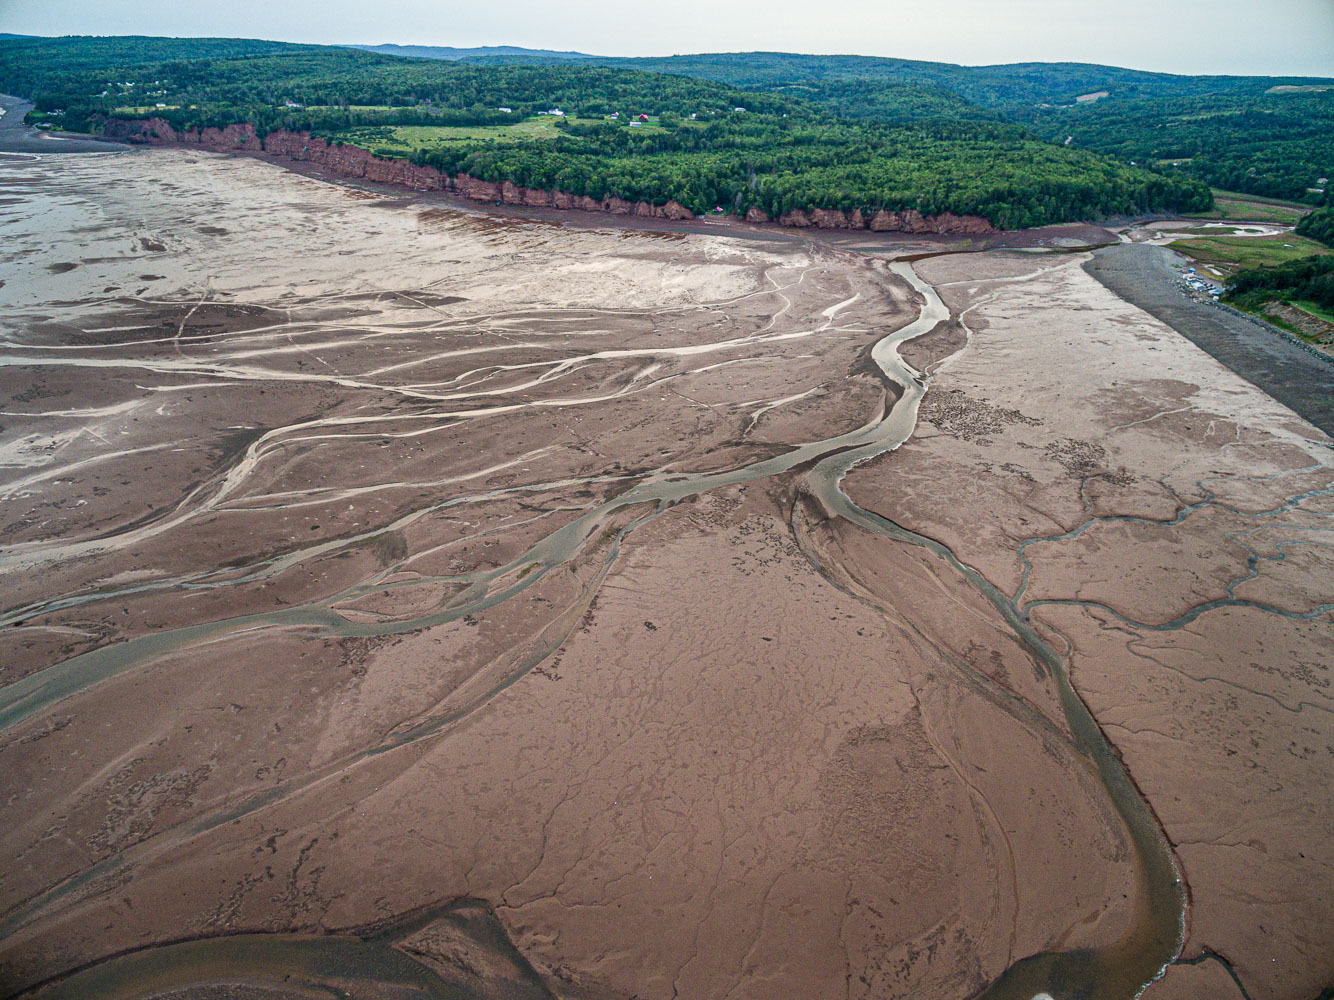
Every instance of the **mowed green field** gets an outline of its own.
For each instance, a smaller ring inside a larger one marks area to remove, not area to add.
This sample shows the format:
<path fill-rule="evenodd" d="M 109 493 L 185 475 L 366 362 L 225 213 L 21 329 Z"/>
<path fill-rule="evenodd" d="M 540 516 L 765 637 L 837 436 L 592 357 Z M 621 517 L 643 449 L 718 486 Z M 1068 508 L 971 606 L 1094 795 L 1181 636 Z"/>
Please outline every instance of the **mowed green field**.
<path fill-rule="evenodd" d="M 1294 224 L 1311 210 L 1311 206 L 1214 189 L 1215 209 L 1209 213 L 1192 214 L 1190 218 L 1224 219 Z"/>
<path fill-rule="evenodd" d="M 1171 248 L 1203 264 L 1212 265 L 1226 275 L 1245 268 L 1272 266 L 1303 257 L 1331 253 L 1330 249 L 1315 241 L 1289 233 L 1272 237 L 1255 237 L 1213 236 L 1173 241 Z"/>
<path fill-rule="evenodd" d="M 512 125 L 480 126 L 373 126 L 351 129 L 338 134 L 337 138 L 344 142 L 370 149 L 378 149 L 404 153 L 419 149 L 429 150 L 463 142 L 492 141 L 502 143 L 555 137 L 557 119 L 546 115 L 523 120 Z"/>
<path fill-rule="evenodd" d="M 1334 311 L 1324 308 L 1318 304 L 1308 300 L 1290 300 L 1290 304 L 1315 317 L 1329 323 L 1334 323 Z"/>
<path fill-rule="evenodd" d="M 350 129 L 336 135 L 338 140 L 365 148 L 404 154 L 417 150 L 431 150 L 457 144 L 484 142 L 507 144 L 525 141 L 554 139 L 559 133 L 557 122 L 564 120 L 577 124 L 600 124 L 604 119 L 561 119 L 550 116 L 536 116 L 521 120 L 511 125 L 465 126 L 372 126 Z M 650 124 L 639 127 L 645 132 L 664 131 L 660 127 Z"/>

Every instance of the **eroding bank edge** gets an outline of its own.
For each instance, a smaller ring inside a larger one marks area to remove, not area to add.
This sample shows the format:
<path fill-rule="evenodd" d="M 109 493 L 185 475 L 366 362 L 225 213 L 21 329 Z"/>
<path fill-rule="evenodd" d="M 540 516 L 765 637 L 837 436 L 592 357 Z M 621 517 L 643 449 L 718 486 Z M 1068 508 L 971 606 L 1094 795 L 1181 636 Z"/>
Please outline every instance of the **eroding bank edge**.
<path fill-rule="evenodd" d="M 380 157 L 363 148 L 344 144 L 329 144 L 323 137 L 280 129 L 261 137 L 250 123 L 178 131 L 161 117 L 143 120 L 108 119 L 104 128 L 106 137 L 138 144 L 191 146 L 218 152 L 264 153 L 290 161 L 313 163 L 341 176 L 404 186 L 417 191 L 446 191 L 474 201 L 595 212 L 682 221 L 696 218 L 693 212 L 672 199 L 659 206 L 646 201 L 633 202 L 609 195 L 599 199 L 563 191 L 524 187 L 510 181 L 490 182 L 463 173 L 451 176 L 435 168 L 400 159 Z M 988 234 L 996 231 L 989 221 L 977 216 L 962 216 L 949 213 L 926 217 L 912 208 L 901 212 L 821 209 L 794 209 L 774 219 L 758 207 L 749 209 L 744 221 L 759 224 L 774 222 L 784 227 L 906 232 L 916 234 Z"/>

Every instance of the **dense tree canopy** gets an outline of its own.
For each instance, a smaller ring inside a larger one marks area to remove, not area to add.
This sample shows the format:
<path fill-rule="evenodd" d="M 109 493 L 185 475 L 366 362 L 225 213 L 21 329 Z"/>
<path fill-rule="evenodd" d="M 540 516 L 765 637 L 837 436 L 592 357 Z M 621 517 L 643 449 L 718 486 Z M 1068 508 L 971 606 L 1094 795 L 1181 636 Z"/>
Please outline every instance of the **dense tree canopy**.
<path fill-rule="evenodd" d="M 1199 186 L 1129 168 L 1107 158 L 1056 148 L 1000 126 L 982 133 L 973 128 L 841 127 L 809 123 L 766 124 L 734 117 L 697 129 L 682 127 L 662 133 L 640 135 L 624 128 L 597 128 L 564 136 L 555 143 L 483 149 L 458 146 L 416 156 L 416 160 L 452 172 L 599 197 L 606 193 L 633 200 L 676 200 L 698 212 L 717 205 L 740 212 L 755 206 L 774 216 L 796 209 L 913 209 L 928 215 L 944 212 L 979 215 L 1006 229 L 1119 213 L 1208 206 L 1208 194 Z"/>
<path fill-rule="evenodd" d="M 927 86 L 956 100 L 955 117 L 987 113 L 1027 125 L 1046 138 L 1149 165 L 1157 165 L 1230 191 L 1322 203 L 1331 189 L 1319 181 L 1334 175 L 1334 80 L 1281 77 L 1180 76 L 1085 64 L 1022 64 L 978 67 L 855 56 L 811 56 L 777 53 L 735 53 L 642 59 L 602 60 L 598 62 L 697 76 L 744 87 L 790 92 L 797 88 L 845 116 L 888 119 L 899 113 L 883 97 L 897 85 Z"/>
<path fill-rule="evenodd" d="M 1334 249 L 1334 208 L 1322 208 L 1308 214 L 1297 224 L 1295 231 L 1300 235 L 1313 239 Z"/>
<path fill-rule="evenodd" d="M 985 66 L 970 66 L 882 57 L 757 52 L 682 55 L 667 57 L 583 57 L 590 62 L 700 77 L 740 87 L 766 89 L 796 82 L 868 81 L 881 84 L 928 83 L 948 90 L 973 103 L 1005 111 L 1044 105 L 1057 106 L 1074 102 L 1078 96 L 1106 89 L 1131 97 L 1183 97 L 1228 91 L 1258 93 L 1278 83 L 1309 84 L 1305 78 L 1268 78 L 1231 76 L 1184 76 L 1081 63 L 1031 63 Z M 490 62 L 523 60 L 522 56 L 491 57 Z"/>
<path fill-rule="evenodd" d="M 1326 201 L 1320 180 L 1334 175 L 1334 91 L 1282 91 L 1254 95 L 1223 94 L 1203 97 L 1101 100 L 1091 106 L 1046 110 L 1028 116 L 1037 131 L 1059 141 L 1070 135 L 1073 144 L 1145 164 L 1155 164 L 1226 190 L 1315 203 Z"/>
<path fill-rule="evenodd" d="M 1251 306 L 1276 299 L 1307 301 L 1334 311 L 1334 255 L 1324 254 L 1299 259 L 1271 267 L 1242 270 L 1229 283 L 1228 298 L 1242 305 Z"/>

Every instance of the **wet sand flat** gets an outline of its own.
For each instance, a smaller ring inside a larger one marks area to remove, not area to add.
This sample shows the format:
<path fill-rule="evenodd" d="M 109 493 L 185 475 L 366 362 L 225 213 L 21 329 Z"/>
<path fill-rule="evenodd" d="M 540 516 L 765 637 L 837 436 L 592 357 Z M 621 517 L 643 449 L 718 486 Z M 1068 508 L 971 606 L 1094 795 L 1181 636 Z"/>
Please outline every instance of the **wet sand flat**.
<path fill-rule="evenodd" d="M 971 329 L 971 346 L 939 371 L 914 438 L 897 453 L 852 474 L 848 489 L 855 500 L 943 543 L 1001 587 L 1058 648 L 1069 648 L 1072 679 L 1163 824 L 1191 894 L 1183 964 L 1145 996 L 1175 996 L 1180 984 L 1237 976 L 1250 996 L 1314 996 L 1334 977 L 1326 949 L 1334 918 L 1323 884 L 1333 863 L 1326 793 L 1331 746 L 1329 675 L 1334 658 L 1333 595 L 1328 574 L 1334 471 L 1328 438 L 1156 320 L 1108 292 L 1085 273 L 1083 258 L 1038 260 L 1001 253 L 990 261 L 940 258 L 918 265 Z"/>
<path fill-rule="evenodd" d="M 87 153 L 123 150 L 123 145 L 84 136 L 58 135 L 45 132 L 26 126 L 23 122 L 24 116 L 34 107 L 30 102 L 8 95 L 0 94 L 0 158 L 8 156 L 23 159 L 33 154 Z"/>
<path fill-rule="evenodd" d="M 1334 365 L 1256 323 L 1224 308 L 1188 298 L 1176 284 L 1181 257 L 1164 246 L 1125 244 L 1098 250 L 1085 266 L 1089 273 L 1119 295 L 1168 324 L 1198 346 L 1327 433 L 1334 433 Z"/>
<path fill-rule="evenodd" d="M 196 941 L 171 988 L 209 997 L 237 961 L 205 943 L 230 934 L 265 989 L 311 934 L 331 935 L 330 979 L 299 982 L 370 997 L 393 986 L 420 996 L 703 997 L 975 996 L 1029 955 L 1099 955 L 1179 917 L 1128 807 L 1063 700 L 1061 679 L 1006 614 L 1017 607 L 1057 652 L 1158 819 L 1191 892 L 1186 958 L 1157 989 L 1208 975 L 1209 955 L 1225 954 L 1253 997 L 1319 988 L 1329 911 L 1311 889 L 1329 865 L 1327 820 L 1307 805 L 1328 777 L 1329 498 L 1334 469 L 1325 435 L 1078 270 L 1084 258 L 985 253 L 929 259 L 905 275 L 876 254 L 821 239 L 754 240 L 524 220 L 324 183 L 251 159 L 161 150 L 1 163 L 0 408 L 0 579 L 0 778 L 13 820 L 0 835 L 0 979 L 9 993 L 134 949 Z M 989 597 L 936 550 L 849 516 L 832 490 L 840 453 L 875 455 L 880 424 L 913 419 L 909 442 L 850 471 L 843 488 L 864 509 L 938 542 L 998 590 Z M 935 377 L 928 391 L 889 378 L 872 348 L 930 311 L 938 292 L 945 322 L 902 352 Z M 142 964 L 93 966 L 130 997 L 156 983 Z M 1258 924 L 1283 929 L 1284 962 L 1264 968 Z M 1256 905 L 1261 880 L 1290 894 Z M 1227 888 L 1245 875 L 1257 884 L 1242 901 Z"/>

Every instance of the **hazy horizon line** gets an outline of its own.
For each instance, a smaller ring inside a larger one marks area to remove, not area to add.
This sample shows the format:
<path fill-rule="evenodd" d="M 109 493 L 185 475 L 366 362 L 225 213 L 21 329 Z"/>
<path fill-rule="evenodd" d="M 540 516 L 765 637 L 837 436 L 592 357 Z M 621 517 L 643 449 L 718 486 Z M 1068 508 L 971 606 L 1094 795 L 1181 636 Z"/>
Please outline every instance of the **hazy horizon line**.
<path fill-rule="evenodd" d="M 1195 73 L 1148 68 L 1120 63 L 1089 62 L 1075 59 L 1030 59 L 994 62 L 953 62 L 935 59 L 919 59 L 902 56 L 842 51 L 805 51 L 781 49 L 723 49 L 693 52 L 628 55 L 587 52 L 575 49 L 539 48 L 506 42 L 490 42 L 475 44 L 448 44 L 436 42 L 319 42 L 241 35 L 193 34 L 95 33 L 34 34 L 22 32 L 0 32 L 0 36 L 46 39 L 69 38 L 153 38 L 187 40 L 202 40 L 223 38 L 329 48 L 370 48 L 385 46 L 463 50 L 493 48 L 504 48 L 536 53 L 568 53 L 595 59 L 665 59 L 694 56 L 759 54 L 882 59 L 913 63 L 955 66 L 973 69 L 1030 65 L 1085 65 L 1180 77 L 1233 77 L 1326 80 L 1334 80 L 1334 76 L 1322 76 L 1306 73 L 1287 74 L 1244 72 L 1212 73 Z"/>

